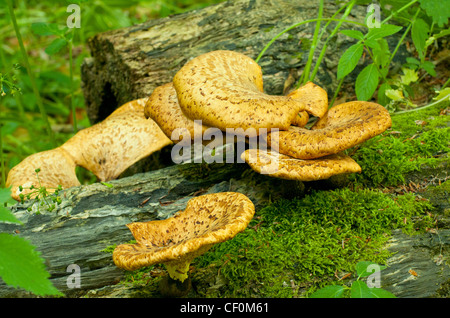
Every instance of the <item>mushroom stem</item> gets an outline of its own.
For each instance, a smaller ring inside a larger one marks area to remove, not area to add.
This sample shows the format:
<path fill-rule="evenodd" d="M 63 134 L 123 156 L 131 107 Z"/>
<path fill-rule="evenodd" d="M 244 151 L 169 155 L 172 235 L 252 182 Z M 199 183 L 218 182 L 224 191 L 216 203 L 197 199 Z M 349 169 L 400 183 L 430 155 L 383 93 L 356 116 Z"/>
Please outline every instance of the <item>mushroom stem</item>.
<path fill-rule="evenodd" d="M 192 260 L 179 260 L 181 261 L 176 261 L 168 262 L 164 264 L 169 275 L 173 280 L 178 280 L 183 283 L 188 277 L 188 272 L 191 261 Z"/>

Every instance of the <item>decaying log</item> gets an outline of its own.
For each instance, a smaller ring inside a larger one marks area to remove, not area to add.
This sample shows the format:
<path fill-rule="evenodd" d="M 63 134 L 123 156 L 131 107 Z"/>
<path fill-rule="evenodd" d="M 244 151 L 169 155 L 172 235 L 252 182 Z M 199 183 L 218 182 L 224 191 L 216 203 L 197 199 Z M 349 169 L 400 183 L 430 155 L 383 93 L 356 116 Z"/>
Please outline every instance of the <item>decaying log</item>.
<path fill-rule="evenodd" d="M 125 243 L 133 239 L 131 233 L 125 225 L 131 222 L 164 219 L 185 208 L 187 201 L 192 197 L 208 193 L 227 191 L 236 191 L 246 194 L 259 207 L 268 204 L 267 185 L 263 183 L 259 186 L 249 187 L 249 180 L 238 179 L 245 168 L 245 164 L 214 164 L 210 165 L 192 164 L 184 164 L 165 168 L 109 182 L 112 188 L 99 183 L 91 185 L 71 188 L 64 191 L 62 203 L 52 213 L 40 208 L 40 214 L 27 211 L 30 202 L 13 206 L 12 210 L 18 219 L 22 221 L 23 225 L 6 224 L 0 223 L 0 231 L 20 236 L 28 240 L 41 252 L 55 286 L 68 296 L 80 295 L 89 290 L 117 283 L 125 273 L 114 265 L 111 254 L 101 252 L 110 245 Z M 68 289 L 67 281 L 72 271 L 67 272 L 67 267 L 72 264 L 79 266 L 81 273 L 81 288 Z M 7 286 L 0 279 L 0 297 L 32 295 L 24 291 Z M 276 191 L 272 191 L 272 199 L 276 195 Z"/>

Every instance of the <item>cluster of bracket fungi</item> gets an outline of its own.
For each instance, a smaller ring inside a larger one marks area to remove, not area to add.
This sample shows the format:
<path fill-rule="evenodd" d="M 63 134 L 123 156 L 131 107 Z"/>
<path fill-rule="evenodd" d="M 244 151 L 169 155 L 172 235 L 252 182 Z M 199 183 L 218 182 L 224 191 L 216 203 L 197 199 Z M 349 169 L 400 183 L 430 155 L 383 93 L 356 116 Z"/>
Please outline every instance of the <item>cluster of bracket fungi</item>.
<path fill-rule="evenodd" d="M 80 185 L 75 175 L 75 166 L 80 165 L 91 171 L 102 181 L 117 178 L 127 167 L 151 153 L 174 143 L 189 143 L 205 133 L 208 128 L 213 127 L 225 131 L 230 128 L 244 130 L 249 137 L 260 136 L 265 140 L 267 148 L 246 149 L 240 156 L 254 171 L 273 177 L 304 181 L 326 179 L 334 175 L 361 172 L 361 167 L 343 152 L 381 133 L 392 125 L 388 111 L 380 105 L 369 102 L 352 101 L 328 108 L 327 92 L 320 87 L 310 82 L 298 88 L 286 96 L 275 96 L 264 93 L 262 70 L 255 61 L 243 54 L 231 51 L 220 50 L 201 55 L 187 62 L 176 74 L 171 82 L 156 88 L 149 97 L 130 102 L 120 107 L 101 123 L 82 130 L 60 147 L 28 157 L 8 174 L 8 185 L 13 187 L 13 197 L 18 197 L 20 185 L 24 186 L 36 183 L 34 168 L 41 168 L 40 183 L 48 187 L 61 185 L 65 188 Z M 136 240 L 136 244 L 124 244 L 117 246 L 113 254 L 113 260 L 117 266 L 129 270 L 164 262 L 172 282 L 166 284 L 167 289 L 182 290 L 188 275 L 189 265 L 193 258 L 203 253 L 215 244 L 229 239 L 246 228 L 254 213 L 254 204 L 244 195 L 232 192 L 205 195 L 191 199 L 185 210 L 166 220 L 127 224 Z M 176 129 L 188 132 L 177 140 L 170 140 Z M 311 116 L 318 119 L 310 128 L 304 128 Z"/>

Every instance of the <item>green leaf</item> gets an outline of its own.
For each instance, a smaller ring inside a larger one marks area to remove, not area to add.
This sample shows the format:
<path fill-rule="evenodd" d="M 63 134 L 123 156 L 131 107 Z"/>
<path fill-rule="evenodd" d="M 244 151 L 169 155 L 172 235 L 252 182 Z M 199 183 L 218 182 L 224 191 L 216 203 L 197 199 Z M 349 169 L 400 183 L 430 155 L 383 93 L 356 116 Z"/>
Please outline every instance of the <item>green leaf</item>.
<path fill-rule="evenodd" d="M 0 206 L 0 222 L 14 223 L 17 224 L 24 224 L 16 218 L 11 212 L 9 209 L 3 206 Z"/>
<path fill-rule="evenodd" d="M 19 287 L 38 295 L 63 295 L 52 284 L 49 278 L 49 274 L 46 270 L 43 260 L 33 246 L 26 240 L 20 237 L 11 235 L 4 233 L 0 233 L 0 276 L 5 283 L 14 287 Z"/>
<path fill-rule="evenodd" d="M 393 25 L 389 24 L 381 24 L 380 28 L 374 28 L 370 29 L 366 36 L 366 40 L 378 39 L 381 38 L 389 36 L 398 32 L 403 28 L 400 26 Z"/>
<path fill-rule="evenodd" d="M 350 73 L 356 66 L 363 53 L 363 44 L 359 43 L 358 43 L 349 47 L 342 55 L 339 61 L 338 66 L 337 75 L 337 79 L 341 79 Z"/>
<path fill-rule="evenodd" d="M 407 57 L 406 60 L 409 63 L 417 65 L 420 65 L 420 61 L 415 58 L 411 57 Z"/>
<path fill-rule="evenodd" d="M 67 29 L 67 27 L 60 29 L 59 25 L 52 23 L 48 23 L 40 22 L 38 23 L 32 23 L 31 28 L 32 32 L 38 35 L 45 36 L 56 35 L 63 36 L 64 34 Z"/>
<path fill-rule="evenodd" d="M 16 204 L 17 203 L 11 196 L 11 188 L 0 188 L 0 204 L 4 205 L 2 204 L 6 203 L 12 205 Z"/>
<path fill-rule="evenodd" d="M 425 61 L 421 66 L 428 74 L 434 77 L 438 74 L 436 72 L 435 69 L 435 65 L 430 61 Z"/>
<path fill-rule="evenodd" d="M 318 290 L 312 294 L 311 293 L 310 298 L 341 298 L 343 294 L 345 288 L 342 286 L 334 285 L 330 285 L 332 286 L 327 286 L 323 288 Z"/>
<path fill-rule="evenodd" d="M 360 40 L 362 40 L 364 37 L 363 33 L 357 30 L 341 30 L 340 32 L 343 34 L 355 39 Z"/>
<path fill-rule="evenodd" d="M 367 286 L 365 282 L 361 281 L 354 281 L 351 287 L 351 298 L 371 298 L 373 297 L 369 287 Z"/>
<path fill-rule="evenodd" d="M 377 99 L 378 103 L 384 106 L 385 106 L 389 103 L 389 99 L 386 95 L 386 91 L 387 89 L 391 89 L 391 86 L 387 83 L 383 83 L 378 89 Z"/>
<path fill-rule="evenodd" d="M 360 277 L 366 277 L 371 275 L 376 272 L 380 271 L 386 268 L 386 266 L 380 265 L 376 263 L 368 261 L 362 261 L 357 263 L 356 267 L 357 275 Z"/>
<path fill-rule="evenodd" d="M 420 5 L 433 20 L 434 23 L 438 24 L 439 27 L 443 27 L 447 22 L 450 15 L 450 7 L 447 1 L 437 0 L 419 0 Z"/>
<path fill-rule="evenodd" d="M 64 38 L 56 38 L 45 50 L 45 52 L 49 55 L 55 54 L 55 53 L 59 52 L 62 48 L 68 44 L 68 41 Z"/>
<path fill-rule="evenodd" d="M 368 65 L 358 74 L 355 85 L 355 89 L 358 100 L 365 101 L 371 99 L 378 85 L 379 81 L 379 77 L 377 69 L 375 64 L 373 63 Z"/>
<path fill-rule="evenodd" d="M 374 63 L 376 63 L 381 69 L 381 70 L 385 72 L 384 76 L 386 76 L 389 68 L 389 64 L 391 55 L 389 48 L 388 42 L 385 38 L 382 38 L 375 40 L 379 48 L 373 47 L 373 51 Z"/>
<path fill-rule="evenodd" d="M 418 75 L 416 71 L 408 68 L 402 68 L 404 75 L 401 75 L 401 83 L 406 85 L 410 85 L 409 84 L 417 81 L 418 79 Z"/>
<path fill-rule="evenodd" d="M 418 53 L 420 59 L 423 59 L 426 49 L 426 42 L 428 38 L 429 28 L 428 24 L 423 20 L 419 18 L 415 20 L 412 26 L 411 30 L 411 34 L 414 45 Z"/>
<path fill-rule="evenodd" d="M 445 98 L 450 101 L 450 87 L 447 87 L 439 91 L 437 96 L 432 99 L 434 100 L 439 100 Z"/>
<path fill-rule="evenodd" d="M 403 92 L 399 89 L 386 89 L 385 92 L 386 96 L 390 99 L 396 101 L 403 100 L 404 98 Z"/>

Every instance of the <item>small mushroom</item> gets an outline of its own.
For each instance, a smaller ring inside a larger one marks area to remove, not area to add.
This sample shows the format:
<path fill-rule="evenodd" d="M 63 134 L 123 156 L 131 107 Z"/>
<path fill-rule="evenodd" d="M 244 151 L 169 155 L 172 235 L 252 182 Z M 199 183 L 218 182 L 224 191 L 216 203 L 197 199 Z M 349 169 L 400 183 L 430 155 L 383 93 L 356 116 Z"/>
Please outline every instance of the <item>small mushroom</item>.
<path fill-rule="evenodd" d="M 304 181 L 311 181 L 327 179 L 335 175 L 342 174 L 357 173 L 361 172 L 361 168 L 353 159 L 346 155 L 341 153 L 327 156 L 317 159 L 307 160 L 297 159 L 272 151 L 265 151 L 261 149 L 247 149 L 240 157 L 246 161 L 253 170 L 261 174 L 266 174 L 269 176 L 282 179 Z"/>
<path fill-rule="evenodd" d="M 307 83 L 295 90 L 286 95 L 305 104 L 308 110 L 308 113 L 316 117 L 322 118 L 326 113 L 328 109 L 328 97 L 327 93 L 324 89 L 317 85 L 311 82 L 307 82 Z"/>
<path fill-rule="evenodd" d="M 182 111 L 179 104 L 176 91 L 172 83 L 168 83 L 155 88 L 155 89 L 148 99 L 144 109 L 144 114 L 146 118 L 150 118 L 154 120 L 165 134 L 169 138 L 175 143 L 188 143 L 197 138 L 202 139 L 206 131 L 209 127 L 199 124 L 185 115 Z M 182 140 L 186 136 L 191 136 L 189 140 Z"/>
<path fill-rule="evenodd" d="M 266 132 L 274 127 L 286 131 L 297 114 L 301 111 L 306 109 L 305 105 L 300 101 L 287 96 L 276 96 L 265 94 L 263 90 L 263 81 L 261 68 L 255 61 L 243 54 L 231 51 L 219 50 L 200 55 L 185 64 L 176 74 L 173 79 L 173 83 L 176 90 L 181 109 L 185 115 L 192 119 L 201 119 L 204 125 L 220 128 L 224 132 L 227 128 L 234 129 L 241 128 L 251 137 L 259 135 L 261 127 Z"/>
<path fill-rule="evenodd" d="M 100 181 L 108 181 L 116 178 L 124 171 L 139 160 L 168 145 L 172 144 L 171 140 L 164 134 L 156 123 L 153 120 L 144 118 L 144 109 L 147 98 L 132 101 L 125 104 L 117 109 L 103 121 L 80 131 L 60 147 L 65 150 L 71 155 L 75 163 L 91 171 L 98 177 Z"/>
<path fill-rule="evenodd" d="M 375 103 L 367 102 L 355 101 L 341 104 L 333 107 L 314 125 L 312 129 L 307 129 L 299 127 L 291 126 L 288 131 L 279 131 L 277 138 L 273 138 L 269 132 L 266 137 L 267 142 L 273 149 L 277 149 L 281 153 L 299 159 L 313 159 L 340 152 L 363 142 L 383 132 L 391 126 L 391 119 L 387 110 L 382 106 Z"/>
<path fill-rule="evenodd" d="M 76 165 L 71 156 L 64 150 L 60 148 L 55 149 L 39 152 L 31 155 L 27 157 L 9 171 L 6 183 L 6 187 L 11 187 L 11 197 L 20 202 L 20 194 L 26 195 L 33 191 L 30 187 L 33 186 L 34 188 L 45 187 L 49 193 L 54 192 L 59 185 L 65 188 L 81 185 L 76 176 L 75 169 Z M 20 186 L 24 189 L 20 192 Z M 38 168 L 39 173 L 35 172 Z"/>
<path fill-rule="evenodd" d="M 224 192 L 204 195 L 190 199 L 184 211 L 180 211 L 173 217 L 163 220 L 126 224 L 136 240 L 136 244 L 123 244 L 116 247 L 113 253 L 113 260 L 118 267 L 128 270 L 135 270 L 139 268 L 159 263 L 163 263 L 167 269 L 170 279 L 184 283 L 188 276 L 189 266 L 193 259 L 209 250 L 213 245 L 231 239 L 246 228 L 254 214 L 255 208 L 252 202 L 243 194 L 232 192 Z"/>

